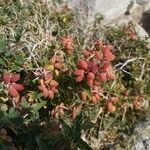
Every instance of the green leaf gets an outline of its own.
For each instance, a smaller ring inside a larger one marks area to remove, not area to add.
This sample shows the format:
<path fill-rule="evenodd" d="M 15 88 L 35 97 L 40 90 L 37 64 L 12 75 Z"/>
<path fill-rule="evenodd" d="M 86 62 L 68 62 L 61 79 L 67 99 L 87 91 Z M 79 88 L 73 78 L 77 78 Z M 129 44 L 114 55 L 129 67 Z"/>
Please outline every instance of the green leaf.
<path fill-rule="evenodd" d="M 34 91 L 30 93 L 29 92 L 29 96 L 33 98 L 34 99 L 40 99 L 42 96 L 42 94 L 38 92 Z"/>
<path fill-rule="evenodd" d="M 0 53 L 4 51 L 6 48 L 6 42 L 5 38 L 1 35 L 0 36 Z"/>
<path fill-rule="evenodd" d="M 15 58 L 15 63 L 19 65 L 23 64 L 25 60 L 24 56 L 20 54 L 18 55 L 16 55 Z"/>
<path fill-rule="evenodd" d="M 73 128 L 73 140 L 75 143 L 80 139 L 81 135 L 81 130 L 82 116 L 82 112 L 78 115 L 77 115 L 73 123 L 72 130 Z"/>
<path fill-rule="evenodd" d="M 92 150 L 91 146 L 90 148 L 89 145 L 87 143 L 80 138 L 78 141 L 77 145 L 80 150 Z"/>
<path fill-rule="evenodd" d="M 22 68 L 14 64 L 11 66 L 11 70 L 18 72 L 19 72 L 23 69 Z"/>
<path fill-rule="evenodd" d="M 22 35 L 23 28 L 21 26 L 17 26 L 15 32 L 15 36 L 16 42 L 20 42 L 19 41 Z"/>
<path fill-rule="evenodd" d="M 31 104 L 31 108 L 34 110 L 32 111 L 37 111 L 43 107 L 46 103 L 46 101 L 41 101 L 40 103 L 36 103 L 32 105 Z"/>
<path fill-rule="evenodd" d="M 30 107 L 30 104 L 25 100 L 23 100 L 21 104 L 21 107 L 27 109 L 31 108 Z"/>
<path fill-rule="evenodd" d="M 4 67 L 5 63 L 1 57 L 0 60 L 0 65 L 3 65 Z"/>
<path fill-rule="evenodd" d="M 19 113 L 18 111 L 15 111 L 12 107 L 9 111 L 9 115 L 8 113 L 9 117 L 10 118 L 15 119 L 13 118 L 18 118 L 20 114 Z"/>
<path fill-rule="evenodd" d="M 63 130 L 63 135 L 68 138 L 71 139 L 72 139 L 72 130 L 70 126 L 65 123 L 61 118 L 60 121 L 60 122 L 62 126 Z"/>
<path fill-rule="evenodd" d="M 37 111 L 32 111 L 31 120 L 34 121 L 39 119 L 39 112 Z"/>
<path fill-rule="evenodd" d="M 0 111 L 0 126 L 1 128 L 4 124 L 6 119 L 7 119 L 6 116 L 5 116 L 3 111 Z"/>

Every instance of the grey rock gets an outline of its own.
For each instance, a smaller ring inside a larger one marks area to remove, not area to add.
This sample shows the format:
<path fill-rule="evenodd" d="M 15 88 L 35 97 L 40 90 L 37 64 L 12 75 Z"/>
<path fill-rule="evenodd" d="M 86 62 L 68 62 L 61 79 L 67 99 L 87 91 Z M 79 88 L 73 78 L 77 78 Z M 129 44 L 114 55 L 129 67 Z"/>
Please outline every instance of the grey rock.
<path fill-rule="evenodd" d="M 142 5 L 145 4 L 149 3 L 150 1 L 150 0 L 136 0 L 137 3 Z"/>
<path fill-rule="evenodd" d="M 120 15 L 124 14 L 127 8 L 130 3 L 130 0 L 113 0 L 113 3 L 112 0 L 96 0 L 95 3 L 94 11 L 96 11 L 93 13 L 102 13 L 100 14 L 104 15 L 105 19 L 107 20 L 111 20 L 115 18 L 120 16 Z"/>
<path fill-rule="evenodd" d="M 137 125 L 137 127 L 135 129 L 135 134 L 134 145 L 133 150 L 150 150 L 150 121 L 148 118 L 148 120 Z"/>
<path fill-rule="evenodd" d="M 138 24 L 135 25 L 135 30 L 137 33 L 139 37 L 144 38 L 150 36 L 148 34 L 143 27 Z"/>
<path fill-rule="evenodd" d="M 81 6 L 81 4 L 82 4 L 88 7 L 91 11 L 91 16 L 93 16 L 98 13 L 99 13 L 104 16 L 105 19 L 107 20 L 111 20 L 121 15 L 125 12 L 127 8 L 130 3 L 131 0 L 113 0 L 113 3 L 112 0 L 67 0 L 67 2 L 71 5 L 69 6 L 75 7 L 77 8 Z"/>

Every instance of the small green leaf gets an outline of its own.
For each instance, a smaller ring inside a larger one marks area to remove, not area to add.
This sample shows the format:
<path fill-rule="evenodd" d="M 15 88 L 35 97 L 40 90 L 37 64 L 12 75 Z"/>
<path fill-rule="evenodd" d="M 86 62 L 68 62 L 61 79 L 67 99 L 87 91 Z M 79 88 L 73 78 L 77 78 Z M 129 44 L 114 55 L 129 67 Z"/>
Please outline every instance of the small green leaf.
<path fill-rule="evenodd" d="M 73 128 L 73 140 L 75 143 L 80 139 L 81 135 L 81 130 L 82 116 L 82 112 L 78 115 L 77 115 L 73 123 L 72 130 Z"/>
<path fill-rule="evenodd" d="M 90 148 L 89 145 L 87 143 L 80 138 L 78 141 L 77 145 L 80 150 L 92 150 L 91 146 Z"/>
<path fill-rule="evenodd" d="M 21 55 L 16 55 L 15 58 L 15 63 L 19 65 L 23 64 L 25 60 L 24 56 L 20 54 Z"/>
<path fill-rule="evenodd" d="M 13 118 L 12 119 L 20 117 L 19 116 L 19 112 L 14 110 L 12 107 L 9 111 L 9 118 Z"/>
<path fill-rule="evenodd" d="M 19 72 L 23 69 L 21 67 L 14 64 L 11 66 L 11 70 L 13 70 L 17 72 Z"/>
<path fill-rule="evenodd" d="M 31 120 L 34 121 L 39 119 L 39 112 L 37 111 L 32 111 Z"/>
<path fill-rule="evenodd" d="M 23 28 L 21 26 L 17 26 L 15 32 L 15 36 L 16 42 L 20 42 L 19 41 L 22 35 Z"/>
<path fill-rule="evenodd" d="M 4 51 L 6 48 L 6 42 L 5 38 L 1 35 L 0 36 L 0 53 Z"/>
<path fill-rule="evenodd" d="M 1 57 L 0 60 L 0 65 L 3 65 L 4 67 L 5 63 Z"/>
<path fill-rule="evenodd" d="M 30 104 L 25 100 L 23 100 L 21 104 L 21 107 L 27 109 L 31 108 L 30 107 Z"/>
<path fill-rule="evenodd" d="M 38 111 L 40 109 L 46 104 L 46 101 L 41 101 L 43 102 L 33 104 L 32 106 L 31 104 L 31 108 L 35 111 Z"/>
<path fill-rule="evenodd" d="M 61 123 L 63 129 L 63 133 L 65 137 L 72 139 L 72 130 L 70 126 L 65 123 L 62 119 L 60 119 L 60 123 Z"/>
<path fill-rule="evenodd" d="M 0 127 L 2 127 L 4 125 L 5 121 L 6 120 L 7 120 L 6 114 L 5 116 L 3 111 L 0 111 Z"/>

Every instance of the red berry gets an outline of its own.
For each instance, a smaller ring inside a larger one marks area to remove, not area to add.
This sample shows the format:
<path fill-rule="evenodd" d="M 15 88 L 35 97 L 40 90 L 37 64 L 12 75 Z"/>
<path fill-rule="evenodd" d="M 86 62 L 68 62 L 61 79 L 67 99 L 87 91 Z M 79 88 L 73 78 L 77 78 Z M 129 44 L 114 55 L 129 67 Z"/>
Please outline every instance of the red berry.
<path fill-rule="evenodd" d="M 46 86 L 44 85 L 39 85 L 38 88 L 40 91 L 44 91 L 42 90 L 46 88 Z"/>
<path fill-rule="evenodd" d="M 75 73 L 77 76 L 76 81 L 79 82 L 81 82 L 84 78 L 84 70 L 78 69 L 74 71 L 76 72 Z"/>
<path fill-rule="evenodd" d="M 107 73 L 107 78 L 110 80 L 114 80 L 115 79 L 115 75 L 111 72 L 107 72 L 106 75 Z"/>
<path fill-rule="evenodd" d="M 92 97 L 91 101 L 95 104 L 97 104 L 97 100 L 95 96 L 92 96 Z"/>
<path fill-rule="evenodd" d="M 118 103 L 119 102 L 119 98 L 117 97 L 111 97 L 110 99 L 112 103 Z"/>
<path fill-rule="evenodd" d="M 19 95 L 18 91 L 13 87 L 11 85 L 11 88 L 10 86 L 8 90 L 11 97 L 18 97 Z"/>
<path fill-rule="evenodd" d="M 48 97 L 51 99 L 55 98 L 54 97 L 54 92 L 51 90 L 49 90 L 48 93 Z"/>
<path fill-rule="evenodd" d="M 5 84 L 6 84 L 10 83 L 10 79 L 11 75 L 8 73 L 3 73 L 2 79 Z"/>
<path fill-rule="evenodd" d="M 111 113 L 115 111 L 116 109 L 116 107 L 111 103 L 113 102 L 109 101 L 107 103 L 107 110 Z"/>
<path fill-rule="evenodd" d="M 87 83 L 89 87 L 92 87 L 94 83 L 94 81 L 92 80 L 87 80 Z"/>
<path fill-rule="evenodd" d="M 112 53 L 110 48 L 112 47 L 109 46 L 105 46 L 103 50 L 103 55 L 107 61 L 111 61 L 115 59 L 115 57 Z"/>
<path fill-rule="evenodd" d="M 22 91 L 24 90 L 24 86 L 21 84 L 17 84 L 19 83 L 13 85 L 13 86 L 16 90 L 21 92 Z"/>
<path fill-rule="evenodd" d="M 65 48 L 67 53 L 70 55 L 72 54 L 73 50 L 73 41 L 71 37 L 67 36 L 68 37 L 62 37 L 61 39 L 63 47 Z"/>
<path fill-rule="evenodd" d="M 110 62 L 104 62 L 104 64 L 102 66 L 102 70 L 105 71 L 106 71 L 109 66 L 110 68 Z"/>
<path fill-rule="evenodd" d="M 77 69 L 77 71 L 76 69 L 74 73 L 77 75 L 79 75 L 83 76 L 84 74 L 84 70 L 80 69 Z"/>
<path fill-rule="evenodd" d="M 56 69 L 60 70 L 62 66 L 63 65 L 59 63 L 55 63 L 54 66 Z"/>
<path fill-rule="evenodd" d="M 142 102 L 140 101 L 136 101 L 136 99 L 133 103 L 133 105 L 136 110 L 140 110 L 142 107 Z"/>
<path fill-rule="evenodd" d="M 91 68 L 91 72 L 95 74 L 97 73 L 99 69 L 98 66 L 94 66 L 92 67 Z"/>
<path fill-rule="evenodd" d="M 48 73 L 46 73 L 44 77 L 46 82 L 47 81 L 48 81 L 52 79 L 52 74 Z"/>
<path fill-rule="evenodd" d="M 96 94 L 94 95 L 97 101 L 99 101 L 100 97 L 98 94 Z"/>
<path fill-rule="evenodd" d="M 101 60 L 103 56 L 99 51 L 95 51 L 95 55 L 97 59 Z"/>
<path fill-rule="evenodd" d="M 43 96 L 46 98 L 47 98 L 49 93 L 47 88 L 44 88 L 42 92 Z"/>
<path fill-rule="evenodd" d="M 78 76 L 76 79 L 77 82 L 81 82 L 84 78 L 84 76 Z"/>
<path fill-rule="evenodd" d="M 89 57 L 90 55 L 90 54 L 89 50 L 84 50 L 82 54 L 83 54 L 84 57 Z"/>
<path fill-rule="evenodd" d="M 98 76 L 100 80 L 100 82 L 104 83 L 108 80 L 107 79 L 106 73 L 100 73 Z"/>
<path fill-rule="evenodd" d="M 58 93 L 58 89 L 55 87 L 51 87 L 51 89 L 54 93 Z"/>
<path fill-rule="evenodd" d="M 94 80 L 95 76 L 92 72 L 89 72 L 87 76 L 87 80 Z"/>
<path fill-rule="evenodd" d="M 79 69 L 87 70 L 88 66 L 87 62 L 82 59 L 78 61 L 77 65 Z"/>
<path fill-rule="evenodd" d="M 51 86 L 57 87 L 59 84 L 57 81 L 53 80 L 51 80 L 50 85 Z"/>
<path fill-rule="evenodd" d="M 87 92 L 81 92 L 80 96 L 81 100 L 86 101 L 87 98 L 86 93 Z"/>
<path fill-rule="evenodd" d="M 15 74 L 11 76 L 10 81 L 13 83 L 17 82 L 20 78 L 20 75 L 19 74 Z"/>

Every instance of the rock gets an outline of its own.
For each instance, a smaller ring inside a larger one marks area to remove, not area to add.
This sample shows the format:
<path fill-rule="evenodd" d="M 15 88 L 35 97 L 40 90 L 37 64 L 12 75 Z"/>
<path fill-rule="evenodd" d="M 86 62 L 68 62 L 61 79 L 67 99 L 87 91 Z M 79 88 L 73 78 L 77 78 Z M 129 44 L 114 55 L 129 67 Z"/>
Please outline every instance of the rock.
<path fill-rule="evenodd" d="M 141 39 L 147 37 L 148 37 L 148 33 L 145 31 L 143 27 L 138 24 L 135 25 L 135 30 L 137 33 L 140 38 L 141 36 Z"/>
<path fill-rule="evenodd" d="M 91 12 L 90 12 L 92 17 L 93 16 L 98 13 L 99 13 L 104 16 L 105 20 L 111 20 L 121 15 L 125 12 L 127 8 L 130 3 L 130 0 L 113 0 L 113 1 L 112 3 L 111 0 L 85 0 L 87 1 L 79 0 L 68 0 L 69 4 L 73 7 L 77 7 L 75 8 L 81 7 L 81 4 L 89 8 Z M 111 3 L 110 5 L 110 1 Z"/>
<path fill-rule="evenodd" d="M 140 5 L 136 3 L 135 4 L 134 3 L 132 7 L 129 11 L 130 16 L 132 16 L 132 18 L 134 21 L 135 22 L 139 23 L 142 17 L 142 16 L 144 9 L 143 5 Z"/>
<path fill-rule="evenodd" d="M 137 125 L 137 127 L 135 129 L 135 136 L 133 150 L 150 150 L 150 121 L 148 118 L 148 120 Z"/>
<path fill-rule="evenodd" d="M 136 3 L 143 5 L 144 4 L 150 3 L 150 1 L 148 0 L 136 0 Z"/>
<path fill-rule="evenodd" d="M 113 0 L 113 2 L 109 0 L 96 0 L 95 3 L 94 11 L 96 11 L 93 13 L 102 13 L 100 14 L 104 15 L 105 19 L 108 20 L 113 20 L 113 19 L 118 17 L 125 13 L 125 12 L 127 8 L 130 3 L 130 0 Z"/>
<path fill-rule="evenodd" d="M 87 1 L 79 0 L 67 0 L 67 1 L 70 6 L 78 8 L 84 6 L 88 7 L 90 10 L 92 15 L 94 15 L 98 13 L 102 14 L 104 16 L 105 20 L 112 20 L 120 16 L 126 12 L 128 10 L 126 9 L 131 9 L 135 11 L 137 12 L 135 13 L 140 13 L 140 15 L 143 11 L 147 11 L 150 7 L 150 1 L 148 0 L 113 0 L 113 2 L 110 1 L 112 0 L 85 0 Z"/>

